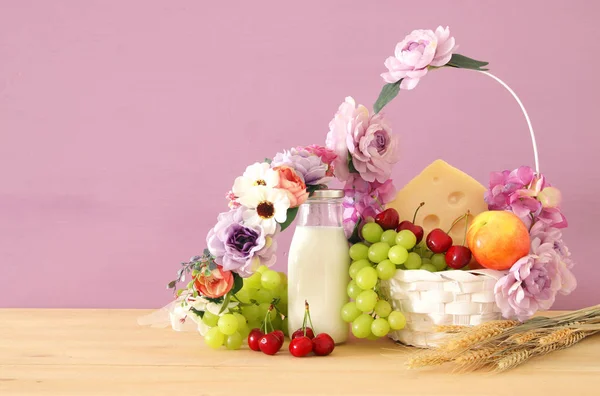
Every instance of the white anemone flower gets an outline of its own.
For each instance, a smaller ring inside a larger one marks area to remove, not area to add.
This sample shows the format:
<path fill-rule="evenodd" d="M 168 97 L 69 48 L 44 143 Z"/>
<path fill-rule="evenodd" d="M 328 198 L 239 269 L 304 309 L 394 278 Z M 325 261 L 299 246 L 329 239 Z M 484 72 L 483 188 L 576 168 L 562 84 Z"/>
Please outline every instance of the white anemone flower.
<path fill-rule="evenodd" d="M 286 191 L 281 189 L 264 187 L 265 186 L 258 186 L 249 190 L 244 196 L 240 197 L 239 202 L 248 209 L 243 212 L 243 219 L 245 224 L 251 226 L 259 226 L 263 228 L 265 234 L 270 235 L 275 234 L 277 227 L 277 223 L 284 223 L 287 217 L 287 211 L 290 206 L 290 202 Z"/>
<path fill-rule="evenodd" d="M 262 186 L 271 188 L 275 188 L 279 182 L 279 176 L 278 172 L 271 169 L 269 164 L 265 162 L 266 163 L 256 163 L 247 167 L 243 175 L 236 178 L 232 190 L 233 194 L 237 197 L 242 197 L 248 193 L 252 189 L 257 186 Z"/>

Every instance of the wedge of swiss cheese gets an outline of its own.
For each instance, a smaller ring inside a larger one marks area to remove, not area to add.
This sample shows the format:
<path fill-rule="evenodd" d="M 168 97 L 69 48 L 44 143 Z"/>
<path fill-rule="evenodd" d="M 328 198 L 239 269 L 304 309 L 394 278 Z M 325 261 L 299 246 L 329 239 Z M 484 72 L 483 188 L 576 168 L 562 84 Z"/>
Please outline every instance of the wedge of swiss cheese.
<path fill-rule="evenodd" d="M 424 241 L 431 229 L 438 228 L 447 231 L 455 220 L 470 210 L 471 215 L 469 219 L 469 224 L 475 215 L 488 210 L 487 205 L 484 200 L 484 194 L 486 188 L 470 176 L 442 160 L 436 160 L 426 168 L 399 191 L 394 201 L 386 205 L 397 210 L 401 220 L 412 220 L 415 210 L 422 201 L 426 204 L 418 211 L 415 224 L 424 227 Z M 465 233 L 465 222 L 462 220 L 455 225 L 450 234 L 455 244 L 462 244 Z"/>

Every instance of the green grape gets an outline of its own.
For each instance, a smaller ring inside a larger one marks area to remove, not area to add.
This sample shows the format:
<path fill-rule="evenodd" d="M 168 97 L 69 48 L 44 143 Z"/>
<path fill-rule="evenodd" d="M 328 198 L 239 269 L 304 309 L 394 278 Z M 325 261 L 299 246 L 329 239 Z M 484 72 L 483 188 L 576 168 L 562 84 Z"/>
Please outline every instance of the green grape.
<path fill-rule="evenodd" d="M 225 339 L 225 335 L 220 331 L 218 327 L 211 327 L 204 336 L 204 340 L 207 345 L 213 349 L 217 349 L 223 345 Z"/>
<path fill-rule="evenodd" d="M 247 287 L 256 289 L 261 287 L 261 273 L 257 272 L 246 278 L 243 281 L 245 288 L 247 285 Z"/>
<path fill-rule="evenodd" d="M 426 257 L 421 256 L 422 264 L 432 264 L 431 259 Z"/>
<path fill-rule="evenodd" d="M 270 291 L 263 289 L 258 289 L 255 294 L 255 300 L 260 303 L 269 303 L 273 300 L 272 294 Z"/>
<path fill-rule="evenodd" d="M 284 334 L 284 335 L 289 337 L 288 325 L 288 321 L 287 316 L 283 319 L 282 324 L 282 330 Z"/>
<path fill-rule="evenodd" d="M 250 303 L 250 296 L 249 289 L 245 288 L 241 288 L 235 295 L 235 297 L 242 303 L 246 304 Z"/>
<path fill-rule="evenodd" d="M 355 279 L 356 283 L 361 289 L 366 290 L 372 289 L 377 283 L 378 277 L 377 272 L 374 268 L 369 266 L 361 269 L 357 274 Z"/>
<path fill-rule="evenodd" d="M 445 254 L 441 253 L 437 253 L 439 254 L 434 254 L 431 258 L 431 263 L 435 266 L 438 271 L 442 271 L 446 269 L 447 268 L 447 264 L 445 258 Z"/>
<path fill-rule="evenodd" d="M 353 281 L 350 281 L 347 287 L 347 293 L 350 298 L 354 299 L 360 294 L 362 290 L 357 284 L 355 280 L 351 280 Z"/>
<path fill-rule="evenodd" d="M 238 334 L 239 332 L 243 339 L 247 339 L 248 336 L 251 330 L 251 328 L 247 326 L 243 327 L 245 328 L 239 329 L 238 330 Z"/>
<path fill-rule="evenodd" d="M 282 320 L 281 315 L 277 314 L 276 314 L 274 318 L 273 317 L 271 323 L 275 330 L 282 330 Z"/>
<path fill-rule="evenodd" d="M 401 246 L 397 245 L 395 246 L 394 246 L 389 249 L 388 256 L 391 262 L 397 265 L 400 264 L 404 264 L 407 259 L 408 255 L 408 253 L 407 249 Z"/>
<path fill-rule="evenodd" d="M 375 263 L 379 263 L 387 258 L 390 247 L 387 243 L 383 242 L 379 242 L 372 244 L 369 248 L 368 254 L 369 260 Z"/>
<path fill-rule="evenodd" d="M 370 315 L 366 314 L 362 314 L 355 319 L 352 323 L 351 329 L 354 336 L 358 338 L 364 338 L 368 337 L 371 333 L 371 325 L 374 319 Z"/>
<path fill-rule="evenodd" d="M 363 290 L 356 298 L 355 304 L 357 309 L 365 313 L 371 312 L 374 308 L 378 300 L 378 296 L 376 292 L 372 290 Z"/>
<path fill-rule="evenodd" d="M 368 242 L 373 243 L 379 242 L 383 233 L 382 227 L 376 223 L 368 223 L 363 226 L 361 234 L 362 233 L 363 238 Z"/>
<path fill-rule="evenodd" d="M 279 275 L 281 279 L 281 284 L 285 286 L 283 287 L 287 287 L 288 279 L 286 274 L 282 272 L 278 272 Z"/>
<path fill-rule="evenodd" d="M 266 316 L 271 304 L 269 303 L 262 303 L 258 306 L 259 310 L 260 319 L 262 322 Z M 270 317 L 272 321 L 275 318 L 277 314 L 275 310 L 270 311 Z"/>
<path fill-rule="evenodd" d="M 261 265 L 261 267 L 260 265 L 256 271 L 257 273 L 261 274 L 270 269 L 267 266 L 263 265 Z"/>
<path fill-rule="evenodd" d="M 371 332 L 370 333 L 366 338 L 369 340 L 375 341 L 380 339 L 381 338 L 375 335 Z"/>
<path fill-rule="evenodd" d="M 262 273 L 261 280 L 262 287 L 263 287 L 268 290 L 273 290 L 277 288 L 281 283 L 281 278 L 279 274 L 275 271 L 271 270 L 267 270 Z"/>
<path fill-rule="evenodd" d="M 374 308 L 374 311 L 376 315 L 383 318 L 388 317 L 392 310 L 390 303 L 385 300 L 378 300 Z"/>
<path fill-rule="evenodd" d="M 219 318 L 218 323 L 218 327 L 221 332 L 226 335 L 230 335 L 236 332 L 238 328 L 238 321 L 234 315 L 230 314 L 224 314 Z"/>
<path fill-rule="evenodd" d="M 232 350 L 236 350 L 240 349 L 243 341 L 242 335 L 238 332 L 236 332 L 226 337 L 224 343 L 227 349 Z"/>
<path fill-rule="evenodd" d="M 424 264 L 422 264 L 420 268 L 421 270 L 425 270 L 431 272 L 437 272 L 437 268 L 432 264 L 428 263 Z"/>
<path fill-rule="evenodd" d="M 395 230 L 391 229 L 383 232 L 381 236 L 381 242 L 387 243 L 390 247 L 396 245 L 396 241 L 397 233 Z"/>
<path fill-rule="evenodd" d="M 261 329 L 262 321 L 257 320 L 253 320 L 248 322 L 248 329 L 251 330 L 257 328 Z"/>
<path fill-rule="evenodd" d="M 408 258 L 404 264 L 406 268 L 410 270 L 419 269 L 421 266 L 421 257 L 417 254 L 418 253 L 412 252 L 408 254 Z"/>
<path fill-rule="evenodd" d="M 342 307 L 341 312 L 341 316 L 344 321 L 350 323 L 356 319 L 362 313 L 357 307 L 355 302 L 348 302 Z"/>
<path fill-rule="evenodd" d="M 260 316 L 259 307 L 256 305 L 252 304 L 252 305 L 243 306 L 241 309 L 243 315 L 247 320 L 248 322 L 261 320 Z"/>
<path fill-rule="evenodd" d="M 387 260 L 382 261 L 377 265 L 376 269 L 378 276 L 381 280 L 387 280 L 391 279 L 394 275 L 396 271 L 396 266 L 389 259 Z"/>
<path fill-rule="evenodd" d="M 205 311 L 202 320 L 206 325 L 210 327 L 216 327 L 219 319 L 219 316 L 215 315 L 208 311 Z"/>
<path fill-rule="evenodd" d="M 396 265 L 396 268 L 399 270 L 406 270 L 406 267 L 403 265 Z"/>
<path fill-rule="evenodd" d="M 371 266 L 371 264 L 369 260 L 365 259 L 360 259 L 362 260 L 355 261 L 350 265 L 349 270 L 349 274 L 352 279 L 355 279 L 356 275 L 362 268 L 366 267 Z"/>
<path fill-rule="evenodd" d="M 371 327 L 371 331 L 375 336 L 382 337 L 388 334 L 389 330 L 390 330 L 390 326 L 387 320 L 383 318 L 377 318 L 372 322 Z"/>
<path fill-rule="evenodd" d="M 282 295 L 284 292 L 287 293 L 287 290 L 285 289 L 283 284 L 279 284 L 275 289 L 271 290 L 271 294 L 273 299 L 280 299 Z"/>
<path fill-rule="evenodd" d="M 402 312 L 398 311 L 392 311 L 388 317 L 387 319 L 390 327 L 393 330 L 400 330 L 404 328 L 406 324 L 406 319 Z"/>
<path fill-rule="evenodd" d="M 233 316 L 237 319 L 238 323 L 238 329 L 242 328 L 247 326 L 247 320 L 242 314 L 235 312 L 237 313 L 233 313 Z"/>
<path fill-rule="evenodd" d="M 409 230 L 401 230 L 397 235 L 396 240 L 396 244 L 403 247 L 408 250 L 412 249 L 416 244 L 416 238 L 415 234 L 411 231 Z"/>
<path fill-rule="evenodd" d="M 359 260 L 366 259 L 368 256 L 368 247 L 363 243 L 356 243 L 349 248 L 349 254 L 352 260 L 356 261 Z"/>

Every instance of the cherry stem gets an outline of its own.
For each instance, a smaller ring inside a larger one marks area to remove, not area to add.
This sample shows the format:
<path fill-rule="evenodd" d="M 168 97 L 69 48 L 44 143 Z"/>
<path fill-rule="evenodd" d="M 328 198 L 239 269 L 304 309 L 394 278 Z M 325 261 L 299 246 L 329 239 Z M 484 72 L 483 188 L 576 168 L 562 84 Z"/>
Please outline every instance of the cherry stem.
<path fill-rule="evenodd" d="M 466 237 L 468 230 L 468 224 L 470 212 L 470 210 L 469 209 L 465 215 L 465 231 L 463 239 L 463 243 L 462 246 L 465 246 L 466 241 Z"/>
<path fill-rule="evenodd" d="M 274 307 L 273 304 L 271 304 L 265 316 L 264 323 L 264 327 L 265 331 L 264 332 L 265 334 L 269 333 L 267 325 L 271 325 L 270 326 L 273 332 L 274 331 L 274 327 L 271 322 L 270 315 L 270 314 Z"/>
<path fill-rule="evenodd" d="M 310 315 L 309 305 L 307 301 L 305 299 L 305 321 L 307 316 L 310 323 L 311 329 L 313 330 L 313 334 L 316 332 Z M 304 327 L 304 336 L 306 336 L 306 326 L 302 326 Z"/>
<path fill-rule="evenodd" d="M 414 213 L 414 214 L 413 218 L 412 223 L 415 224 L 416 218 L 416 216 L 421 207 L 424 206 L 425 202 L 421 202 L 417 208 L 416 209 Z"/>
<path fill-rule="evenodd" d="M 453 221 L 453 222 L 450 228 L 447 232 L 447 234 L 449 234 L 456 224 L 461 221 L 461 220 L 466 218 L 466 217 L 470 215 L 470 211 L 466 211 L 468 212 L 463 215 L 462 215 Z"/>

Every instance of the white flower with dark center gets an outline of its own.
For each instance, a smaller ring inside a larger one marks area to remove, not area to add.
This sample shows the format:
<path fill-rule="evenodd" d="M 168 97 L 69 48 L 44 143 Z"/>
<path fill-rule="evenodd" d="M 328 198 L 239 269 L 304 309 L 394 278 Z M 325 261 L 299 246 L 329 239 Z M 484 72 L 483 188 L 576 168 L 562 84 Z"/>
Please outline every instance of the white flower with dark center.
<path fill-rule="evenodd" d="M 279 184 L 279 173 L 271 169 L 270 164 L 266 163 L 256 163 L 247 167 L 243 175 L 236 178 L 232 190 L 234 196 L 239 198 L 242 197 L 255 187 L 260 186 L 274 188 Z"/>
<path fill-rule="evenodd" d="M 243 219 L 245 224 L 251 226 L 261 226 L 267 235 L 274 234 L 277 228 L 277 223 L 284 223 L 287 217 L 287 211 L 290 206 L 290 202 L 287 194 L 285 190 L 274 188 L 270 188 L 263 186 L 257 186 L 247 190 L 249 191 L 239 198 L 239 202 L 248 209 L 243 212 Z"/>

